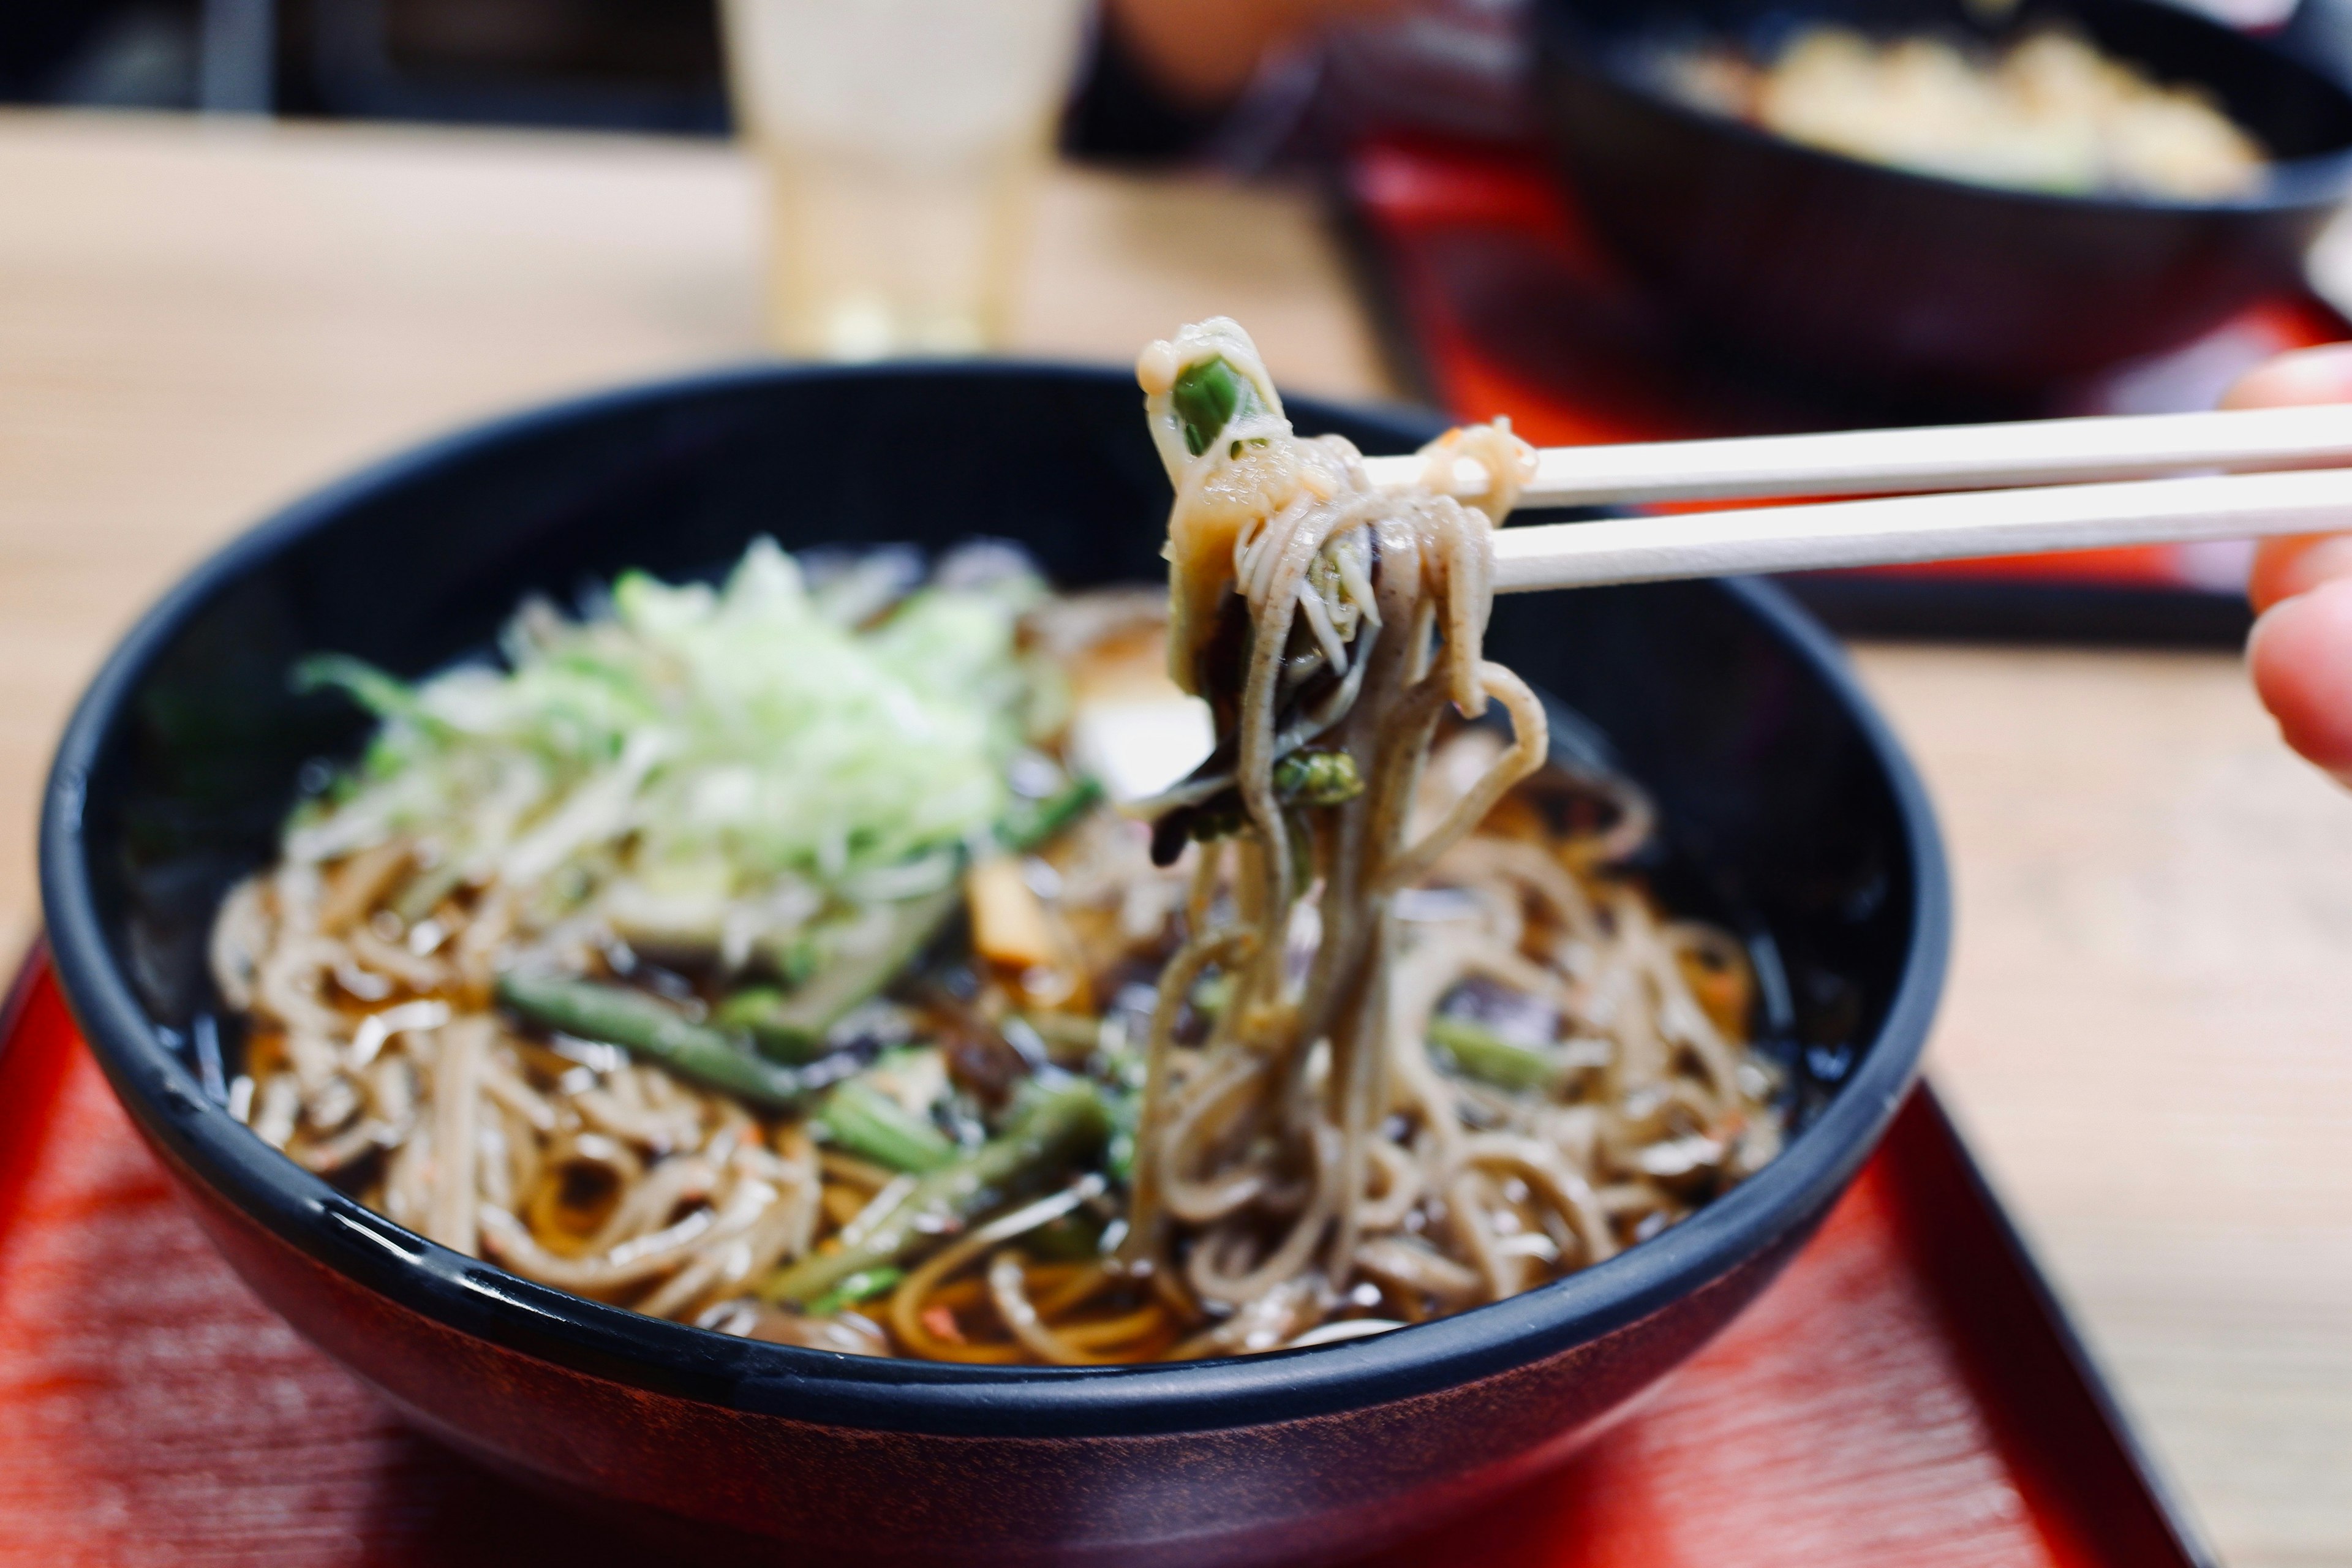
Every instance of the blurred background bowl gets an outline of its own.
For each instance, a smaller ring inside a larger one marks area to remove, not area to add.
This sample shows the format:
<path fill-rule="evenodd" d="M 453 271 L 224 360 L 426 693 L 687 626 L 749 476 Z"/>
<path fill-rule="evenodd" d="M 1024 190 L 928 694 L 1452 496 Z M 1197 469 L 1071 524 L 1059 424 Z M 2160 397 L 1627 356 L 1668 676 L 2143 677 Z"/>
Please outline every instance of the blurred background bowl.
<path fill-rule="evenodd" d="M 2305 253 L 2352 184 L 2352 92 L 2278 47 L 2156 0 L 2027 0 L 1993 25 L 1957 0 L 1538 0 L 1538 85 L 1551 142 L 1598 237 L 1649 288 L 1701 331 L 1730 346 L 1832 378 L 1913 391 L 2020 397 L 2193 339 L 2267 292 L 2297 281 Z M 2110 57 L 2137 65 L 2160 82 L 2200 85 L 2272 154 L 2271 176 L 2253 193 L 2219 201 L 2046 195 L 1917 174 L 1809 147 L 1669 98 L 1651 70 L 1663 46 L 1717 40 L 1768 57 L 1774 43 L 1810 22 L 1845 26 L 1882 38 L 1921 34 L 1999 40 L 2054 21 L 2074 26 Z"/>

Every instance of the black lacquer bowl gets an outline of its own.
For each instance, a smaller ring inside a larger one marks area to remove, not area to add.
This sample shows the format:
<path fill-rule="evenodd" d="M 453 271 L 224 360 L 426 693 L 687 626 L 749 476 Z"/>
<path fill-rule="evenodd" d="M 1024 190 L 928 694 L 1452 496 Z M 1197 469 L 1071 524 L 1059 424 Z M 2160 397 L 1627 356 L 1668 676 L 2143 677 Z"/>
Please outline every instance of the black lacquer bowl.
<path fill-rule="evenodd" d="M 1539 87 L 1553 145 L 1595 231 L 1654 291 L 1716 340 L 1831 379 L 1931 395 L 2029 400 L 2073 379 L 2188 342 L 2268 292 L 2298 287 L 2305 251 L 2352 185 L 2352 91 L 2278 43 L 2255 38 L 2164 0 L 2023 0 L 2013 7 L 1958 0 L 1538 0 Z M 1919 34 L 1990 41 L 2052 22 L 2070 26 L 2162 80 L 2204 87 L 2276 160 L 2264 186 L 2241 197 L 2210 201 L 2042 195 L 1916 174 L 1807 147 L 1680 103 L 1656 85 L 1658 50 L 1714 38 L 1767 54 L 1792 29 L 1819 21 L 1883 37 Z"/>
<path fill-rule="evenodd" d="M 197 569 L 136 626 L 92 685 L 61 744 L 42 826 L 42 884 L 56 962 L 78 1016 L 116 1089 L 229 1260 L 267 1301 L 428 1431 L 509 1472 L 781 1562 L 806 1550 L 927 1563 L 1238 1563 L 1331 1557 L 1430 1522 L 1558 1459 L 1606 1413 L 1689 1354 L 1758 1291 L 1808 1236 L 1879 1137 L 1913 1074 L 1944 969 L 1948 897 L 1937 832 L 1913 772 L 1822 634 L 1769 587 L 1706 583 L 1519 598 L 1497 605 L 1491 650 L 1578 711 L 1659 798 L 1692 891 L 1767 931 L 1785 975 L 1773 1027 L 1814 1101 L 1808 1124 L 1778 1162 L 1697 1216 L 1601 1267 L 1503 1303 L 1382 1337 L 1255 1359 L 1098 1371 L 969 1368 L 860 1359 L 729 1338 L 576 1299 L 434 1246 L 363 1209 L 263 1145 L 216 1104 L 202 947 L 228 881 L 266 859 L 305 765 L 357 745 L 360 722 L 336 700 L 292 693 L 287 671 L 307 651 L 343 649 L 414 676 L 481 647 L 524 594 L 564 596 L 630 565 L 679 576 L 715 570 L 764 531 L 786 543 L 1016 538 L 1067 584 L 1156 578 L 1168 490 L 1125 375 L 1079 369 L 967 366 L 835 371 L 755 370 L 619 393 L 494 425 L 402 458 L 295 506 Z M 1371 451 L 1405 449 L 1430 433 L 1419 418 L 1299 405 L 1302 427 L 1343 431 Z"/>

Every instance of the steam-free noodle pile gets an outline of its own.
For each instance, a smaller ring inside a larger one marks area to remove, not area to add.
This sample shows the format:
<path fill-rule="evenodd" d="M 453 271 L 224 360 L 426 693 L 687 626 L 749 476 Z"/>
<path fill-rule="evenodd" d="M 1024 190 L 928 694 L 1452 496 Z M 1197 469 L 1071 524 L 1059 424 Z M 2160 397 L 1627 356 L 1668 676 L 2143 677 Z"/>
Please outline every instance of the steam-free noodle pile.
<path fill-rule="evenodd" d="M 1431 489 L 1376 492 L 1346 442 L 1296 437 L 1247 336 L 1221 320 L 1151 346 L 1139 364 L 1151 428 L 1175 482 L 1170 593 L 1050 594 L 1005 546 L 971 545 L 928 567 L 900 551 L 793 559 L 762 542 L 717 591 L 628 577 L 581 620 L 527 605 L 505 640 L 505 668 L 467 667 L 411 688 L 345 660 L 312 668 L 383 718 L 370 754 L 289 822 L 279 861 L 230 895 L 213 936 L 218 987 L 248 1032 L 232 1107 L 264 1139 L 404 1226 L 543 1283 L 715 1329 L 826 1349 L 968 1362 L 1079 1364 L 1259 1352 L 1375 1333 L 1513 1294 L 1609 1258 L 1684 1216 L 1778 1152 L 1780 1073 L 1747 1043 L 1757 1000 L 1748 954 L 1727 931 L 1664 912 L 1630 867 L 1655 826 L 1632 783 L 1548 764 L 1545 708 L 1516 676 L 1482 658 L 1494 520 Z M 1125 814 L 1101 802 L 1088 767 L 1127 757 L 1135 713 L 1183 714 L 1183 692 L 1206 700 L 1215 749 L 1185 780 Z M 1480 458 L 1499 516 L 1529 458 L 1507 428 L 1487 426 L 1435 443 L 1432 474 Z"/>

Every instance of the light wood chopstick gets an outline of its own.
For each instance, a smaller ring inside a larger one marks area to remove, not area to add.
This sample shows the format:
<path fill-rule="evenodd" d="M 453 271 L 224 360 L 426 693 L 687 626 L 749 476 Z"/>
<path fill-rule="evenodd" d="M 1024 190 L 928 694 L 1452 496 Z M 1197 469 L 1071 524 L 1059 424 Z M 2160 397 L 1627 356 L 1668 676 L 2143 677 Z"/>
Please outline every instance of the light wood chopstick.
<path fill-rule="evenodd" d="M 2105 547 L 2352 530 L 2352 468 L 2253 473 L 1907 496 L 1507 528 L 1496 533 L 1496 591 L 1514 592 L 1680 578 L 1881 565 Z"/>
<path fill-rule="evenodd" d="M 1517 501 L 1519 509 L 1633 504 L 1666 500 L 1898 493 L 2138 479 L 2216 469 L 2235 471 L 2352 466 L 2352 407 L 2337 405 L 2083 418 L 1790 436 L 1551 448 L 1539 451 L 1538 474 Z M 1417 480 L 1426 466 L 1417 458 L 1370 458 L 1367 465 L 1377 483 L 1395 485 Z M 1454 493 L 1466 497 L 1484 493 L 1487 476 L 1475 463 L 1458 466 Z"/>
<path fill-rule="evenodd" d="M 2352 530 L 2352 405 L 2325 405 L 1544 449 L 1517 508 L 1621 505 L 1675 500 L 1862 495 L 1871 498 L 1506 529 L 1496 535 L 1496 591 L 1512 592 L 1663 579 L 1896 564 L 2123 546 Z M 1366 460 L 1375 483 L 1399 487 L 1421 481 L 1428 463 L 1411 455 Z M 1466 458 L 1454 471 L 1454 493 L 1466 499 L 1485 492 L 1489 476 Z"/>

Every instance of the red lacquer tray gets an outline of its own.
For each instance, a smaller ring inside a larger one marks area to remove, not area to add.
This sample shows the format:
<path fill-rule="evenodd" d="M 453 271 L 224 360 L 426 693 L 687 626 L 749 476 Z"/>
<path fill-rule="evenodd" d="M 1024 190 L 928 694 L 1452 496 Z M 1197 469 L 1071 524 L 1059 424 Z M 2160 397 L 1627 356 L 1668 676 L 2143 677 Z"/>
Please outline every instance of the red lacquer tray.
<path fill-rule="evenodd" d="M 2273 353 L 2352 336 L 2352 325 L 2309 293 L 2269 299 L 2187 347 L 2078 384 L 2053 387 L 2037 404 L 2000 409 L 1932 407 L 1802 383 L 1741 361 L 1686 331 L 1594 245 L 1568 192 L 1539 149 L 1418 139 L 1368 142 L 1345 162 L 1341 195 L 1400 374 L 1419 395 L 1466 420 L 1507 416 L 1538 446 L 1673 439 L 1964 419 L 2168 412 L 2209 407 L 2234 378 Z M 2222 542 L 2100 551 L 1822 575 L 1798 581 L 1799 594 L 1845 628 L 1869 631 L 2100 633 L 2234 640 L 2244 632 L 2243 581 L 2252 546 Z"/>
<path fill-rule="evenodd" d="M 1923 1088 L 1818 1237 L 1755 1306 L 1568 1468 L 1474 1521 L 1383 1553 L 1380 1568 L 2174 1568 L 2210 1562 L 2163 1501 L 2078 1345 L 1930 1092 Z M 0 1564 L 64 1568 L 126 1564 L 645 1564 L 648 1556 L 415 1436 L 246 1291 L 184 1213 L 81 1044 L 44 957 L 37 951 L 0 1013 Z"/>

